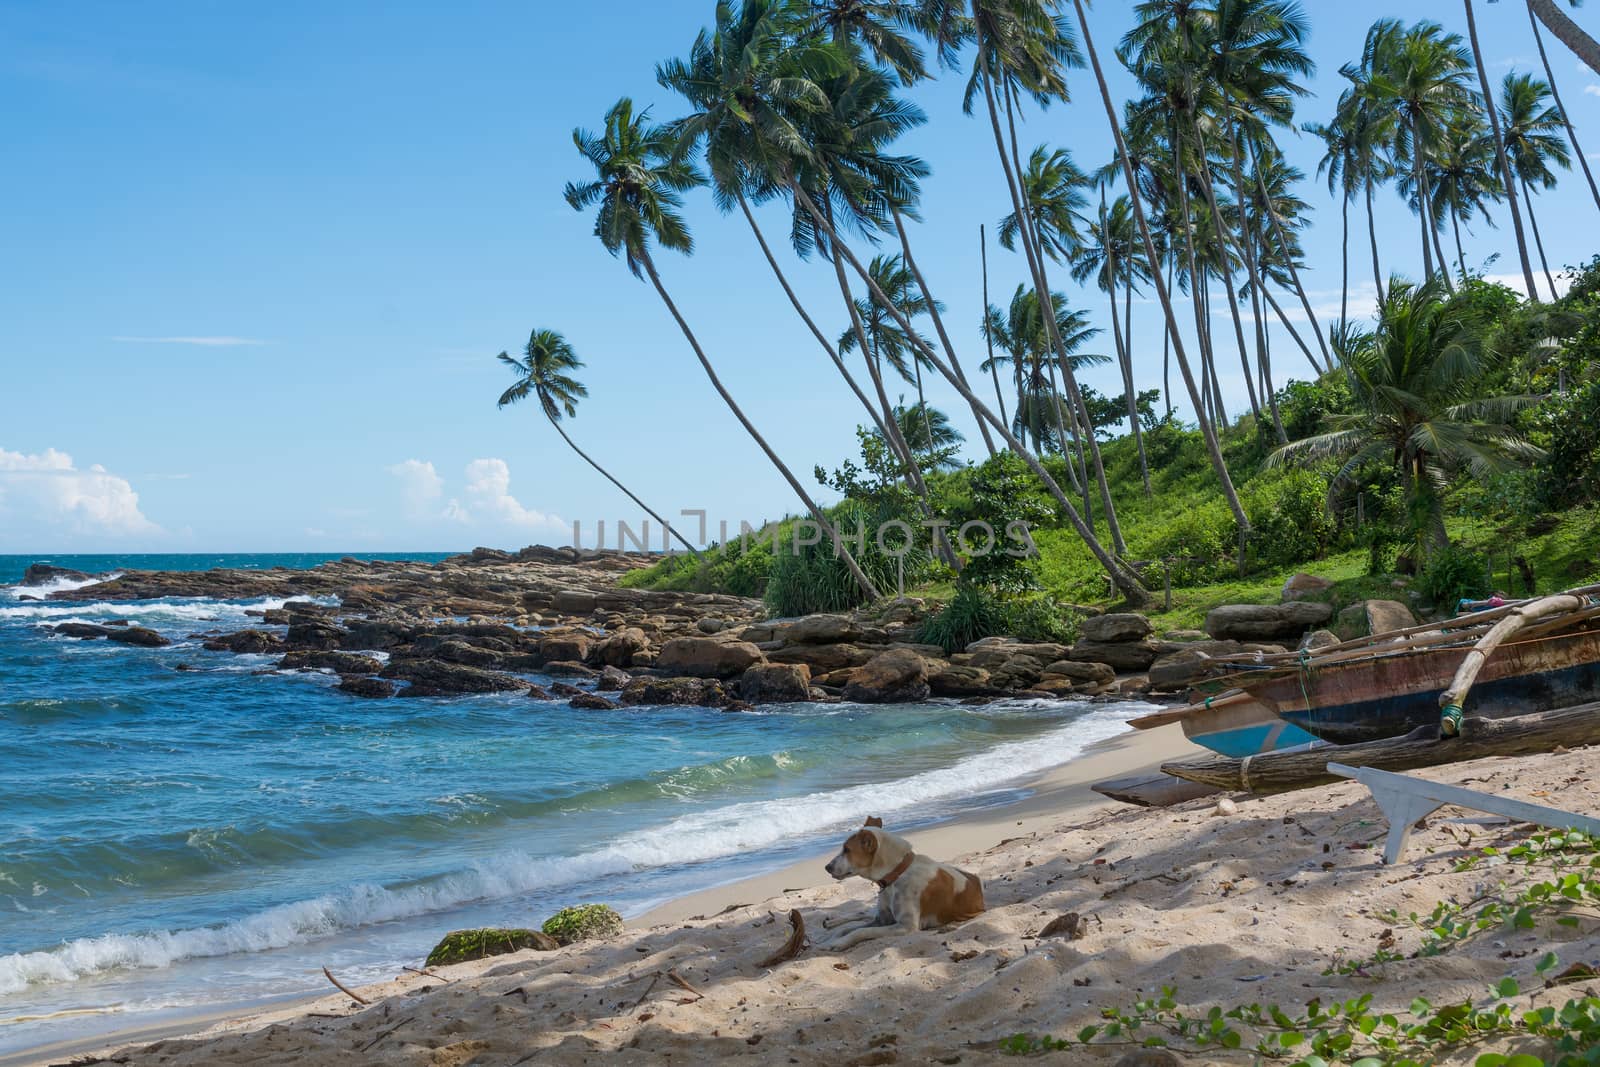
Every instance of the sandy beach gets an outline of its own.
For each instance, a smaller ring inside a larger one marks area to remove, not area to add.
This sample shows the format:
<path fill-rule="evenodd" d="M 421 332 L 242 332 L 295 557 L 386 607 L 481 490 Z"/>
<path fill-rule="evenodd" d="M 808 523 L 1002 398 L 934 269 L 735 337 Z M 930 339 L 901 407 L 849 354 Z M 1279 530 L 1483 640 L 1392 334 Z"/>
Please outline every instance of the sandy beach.
<path fill-rule="evenodd" d="M 703 1063 L 715 1058 L 795 1064 L 980 1063 L 1011 1061 L 996 1044 L 1014 1033 L 1068 1035 L 1113 1008 L 1173 985 L 1179 1004 L 1198 1009 L 1256 1002 L 1296 1009 L 1315 996 L 1332 1001 L 1370 992 L 1385 1009 L 1402 1010 L 1414 999 L 1484 1002 L 1489 985 L 1510 974 L 1532 989 L 1535 959 L 1551 948 L 1567 963 L 1600 957 L 1595 924 L 1487 931 L 1443 955 L 1388 963 L 1360 975 L 1325 974 L 1337 958 L 1364 959 L 1382 946 L 1410 955 L 1423 935 L 1383 918 L 1388 910 L 1428 912 L 1438 900 L 1467 899 L 1499 875 L 1454 869 L 1467 852 L 1524 837 L 1529 829 L 1447 807 L 1429 818 L 1394 869 L 1380 863 L 1386 823 L 1363 787 L 1353 784 L 1240 802 L 1232 815 L 1205 799 L 1158 811 L 1128 808 L 1088 792 L 1087 783 L 1182 755 L 1190 746 L 1174 728 L 1116 739 L 1044 777 L 1022 804 L 912 835 L 919 852 L 960 862 L 983 877 L 991 910 L 965 926 L 873 941 L 837 955 L 818 943 L 790 962 L 758 966 L 784 944 L 789 909 L 799 909 L 816 943 L 833 924 L 868 910 L 875 889 L 859 878 L 835 885 L 822 870 L 823 857 L 768 875 L 711 889 L 649 912 L 617 939 L 464 964 L 357 990 L 366 1006 L 341 994 L 197 1024 L 191 1036 L 97 1053 L 119 1064 L 334 1064 Z M 1422 772 L 1425 776 L 1588 814 L 1600 813 L 1592 750 L 1530 758 L 1486 760 Z M 1126 1047 L 1060 1053 L 1058 1063 L 1114 1063 Z M 1070 911 L 1080 915 L 1080 937 L 1037 937 L 1046 924 Z M 15 1062 L 62 1062 L 89 1049 L 58 1047 Z M 1535 1005 L 1581 993 L 1581 987 L 1532 996 Z"/>

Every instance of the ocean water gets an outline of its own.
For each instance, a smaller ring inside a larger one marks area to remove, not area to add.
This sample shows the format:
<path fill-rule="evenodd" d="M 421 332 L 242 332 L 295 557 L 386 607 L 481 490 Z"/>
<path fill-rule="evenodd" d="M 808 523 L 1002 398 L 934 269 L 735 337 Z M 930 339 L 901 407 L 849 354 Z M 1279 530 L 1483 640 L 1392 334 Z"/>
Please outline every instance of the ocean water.
<path fill-rule="evenodd" d="M 477 925 L 535 925 L 559 907 L 598 900 L 635 915 L 666 899 L 786 864 L 823 848 L 870 813 L 911 828 L 1022 797 L 1030 777 L 1119 732 L 1139 706 L 1012 701 L 971 708 L 943 701 L 911 706 L 790 705 L 744 715 L 675 707 L 592 713 L 512 695 L 361 701 L 334 691 L 332 675 L 273 671 L 274 657 L 205 652 L 191 634 L 261 625 L 247 613 L 278 602 L 196 600 L 32 602 L 14 584 L 34 557 L 0 559 L 0 1053 L 257 999 L 325 991 L 324 964 L 350 984 L 394 976 L 452 928 Z M 84 571 L 312 565 L 335 556 L 60 556 L 48 561 Z M 55 638 L 46 625 L 126 619 L 175 639 L 160 650 Z"/>

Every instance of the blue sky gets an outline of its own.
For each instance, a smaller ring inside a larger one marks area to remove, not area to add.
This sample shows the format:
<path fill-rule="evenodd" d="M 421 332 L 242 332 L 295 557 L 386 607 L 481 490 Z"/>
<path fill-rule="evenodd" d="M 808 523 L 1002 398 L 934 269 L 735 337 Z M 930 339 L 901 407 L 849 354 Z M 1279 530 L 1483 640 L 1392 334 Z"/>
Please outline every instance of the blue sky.
<path fill-rule="evenodd" d="M 684 52 L 713 9 L 710 0 L 662 0 L 624 5 L 73 3 L 0 3 L 0 144 L 5 253 L 0 298 L 0 552 L 434 549 L 570 541 L 572 521 L 637 519 L 638 512 L 567 449 L 533 409 L 494 409 L 508 376 L 492 355 L 521 346 L 533 326 L 562 330 L 585 360 L 590 397 L 568 430 L 663 514 L 698 508 L 735 525 L 792 511 L 794 499 L 717 400 L 660 302 L 603 251 L 559 193 L 582 169 L 569 137 L 625 93 L 670 118 L 677 104 L 653 82 L 654 62 Z M 733 391 L 798 473 L 846 458 L 859 411 L 787 305 L 741 221 L 721 218 L 702 194 L 688 212 L 699 245 L 693 259 L 662 257 L 663 276 Z M 913 245 L 969 366 L 981 358 L 977 229 L 1009 211 L 986 126 L 960 115 L 958 79 L 949 76 L 914 93 L 932 121 L 906 143 L 934 167 Z M 1396 10 L 1392 2 L 1318 2 L 1309 46 L 1320 68 L 1300 117 L 1324 120 L 1369 23 Z M 1029 117 L 1023 140 L 1066 145 L 1086 167 L 1109 159 L 1111 141 L 1090 77 L 1076 76 L 1076 103 Z M 1552 263 L 1575 263 L 1595 253 L 1596 210 L 1577 172 L 1535 203 Z M 1318 208 L 1307 282 L 1321 315 L 1338 306 L 1338 207 L 1314 180 L 1301 193 Z M 1538 65 L 1522 4 L 1479 5 L 1493 76 Z M 1547 38 L 1563 93 L 1591 156 L 1600 151 L 1600 80 Z M 1419 271 L 1416 226 L 1392 194 L 1379 205 L 1386 270 Z M 844 326 L 830 271 L 814 262 L 791 271 L 812 311 L 835 332 Z M 1469 263 L 1506 275 L 1516 261 L 1507 223 L 1469 237 Z M 1135 326 L 1137 373 L 1147 389 L 1161 374 L 1156 317 L 1142 305 Z M 1127 5 L 1103 1 L 1091 19 L 1104 54 L 1127 27 Z M 991 295 L 998 302 L 1025 274 L 1017 258 L 990 247 Z M 1465 31 L 1459 2 L 1420 0 L 1406 11 Z M 1274 335 L 1279 380 L 1309 369 L 1284 335 Z M 1292 161 L 1314 173 L 1317 146 L 1306 136 L 1286 139 Z M 1357 227 L 1352 282 L 1369 277 Z M 1233 409 L 1246 407 L 1238 375 L 1224 382 Z M 956 412 L 954 392 L 930 388 L 932 402 Z M 1102 295 L 1072 292 L 1100 321 Z M 1088 379 L 1110 393 L 1121 387 L 1102 372 Z"/>

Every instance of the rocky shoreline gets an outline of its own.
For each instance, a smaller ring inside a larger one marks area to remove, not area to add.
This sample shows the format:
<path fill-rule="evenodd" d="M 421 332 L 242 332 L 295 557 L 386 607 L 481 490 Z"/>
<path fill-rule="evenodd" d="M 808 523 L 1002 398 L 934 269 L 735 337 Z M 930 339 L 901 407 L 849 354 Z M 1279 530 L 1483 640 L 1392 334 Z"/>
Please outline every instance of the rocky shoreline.
<path fill-rule="evenodd" d="M 760 704 L 806 702 L 904 703 L 938 697 L 980 702 L 1006 697 L 1069 699 L 1150 697 L 1182 692 L 1215 655 L 1281 651 L 1334 618 L 1331 606 L 1298 598 L 1301 590 L 1286 587 L 1284 604 L 1223 606 L 1209 614 L 1206 631 L 1155 633 L 1149 619 L 1133 613 L 1089 614 L 1072 645 L 988 637 L 954 653 L 916 639 L 933 607 L 918 598 L 897 599 L 849 613 L 769 621 L 759 600 L 715 594 L 634 589 L 618 584 L 625 575 L 653 561 L 644 556 L 536 546 L 514 553 L 482 548 L 435 563 L 343 559 L 304 570 L 129 571 L 83 587 L 45 591 L 46 585 L 95 577 L 44 565 L 31 567 L 22 581 L 51 601 L 115 601 L 178 597 L 286 600 L 283 607 L 260 611 L 260 625 L 232 632 L 209 631 L 190 635 L 211 652 L 280 656 L 275 669 L 337 673 L 339 690 L 361 699 L 510 692 L 596 710 L 643 705 L 694 705 L 740 711 Z M 107 625 L 64 623 L 53 628 L 61 637 L 159 647 L 169 641 L 152 630 L 119 622 Z M 525 676 L 553 678 L 547 686 Z"/>

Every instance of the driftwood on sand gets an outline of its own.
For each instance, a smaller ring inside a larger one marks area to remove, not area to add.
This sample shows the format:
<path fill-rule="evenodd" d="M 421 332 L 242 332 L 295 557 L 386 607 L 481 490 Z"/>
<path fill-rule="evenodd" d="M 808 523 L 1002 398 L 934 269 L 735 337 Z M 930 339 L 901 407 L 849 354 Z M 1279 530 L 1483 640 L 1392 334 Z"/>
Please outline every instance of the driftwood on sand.
<path fill-rule="evenodd" d="M 790 933 L 785 945 L 775 953 L 758 964 L 761 968 L 769 968 L 797 957 L 807 948 L 807 935 L 804 920 L 799 910 L 793 908 L 789 914 Z"/>
<path fill-rule="evenodd" d="M 1260 754 L 1243 760 L 1221 758 L 1164 764 L 1161 769 L 1168 774 L 1193 782 L 1259 794 L 1271 794 L 1344 781 L 1326 770 L 1328 762 L 1398 771 L 1497 756 L 1520 756 L 1600 743 L 1600 703 L 1591 703 L 1548 712 L 1503 719 L 1467 718 L 1461 722 L 1459 737 L 1441 739 L 1436 727 L 1424 727 L 1402 737 L 1356 744 Z"/>

